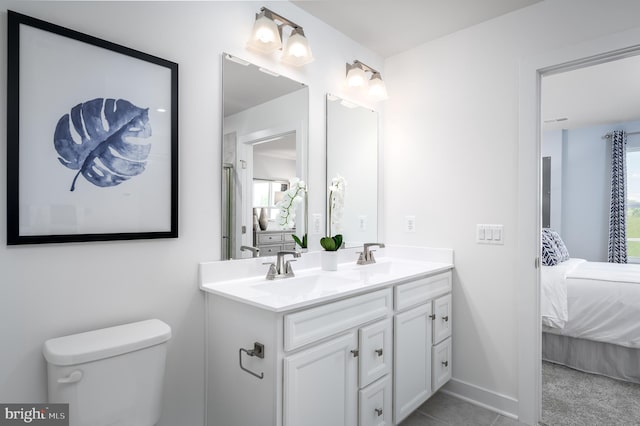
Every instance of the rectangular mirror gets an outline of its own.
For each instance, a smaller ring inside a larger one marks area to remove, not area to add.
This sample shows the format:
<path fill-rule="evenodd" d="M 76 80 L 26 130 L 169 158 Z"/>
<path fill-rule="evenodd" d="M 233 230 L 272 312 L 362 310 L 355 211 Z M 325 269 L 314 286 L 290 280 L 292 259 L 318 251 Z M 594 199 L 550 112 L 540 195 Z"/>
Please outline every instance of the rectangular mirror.
<path fill-rule="evenodd" d="M 307 231 L 306 201 L 301 203 L 295 208 L 295 219 L 292 228 L 280 225 L 277 220 L 280 209 L 277 204 L 283 197 L 295 178 L 307 182 L 308 124 L 308 90 L 307 86 L 228 54 L 223 54 L 223 80 L 222 85 L 223 103 L 222 148 L 222 259 L 229 259 L 273 255 L 282 250 L 292 250 L 295 244 L 292 235 L 297 235 L 301 240 Z"/>
<path fill-rule="evenodd" d="M 334 224 L 332 234 L 342 233 L 346 247 L 351 247 L 378 241 L 378 113 L 335 96 L 327 94 L 327 185 L 338 174 L 344 177 L 346 182 L 346 192 L 343 216 L 338 228 Z"/>

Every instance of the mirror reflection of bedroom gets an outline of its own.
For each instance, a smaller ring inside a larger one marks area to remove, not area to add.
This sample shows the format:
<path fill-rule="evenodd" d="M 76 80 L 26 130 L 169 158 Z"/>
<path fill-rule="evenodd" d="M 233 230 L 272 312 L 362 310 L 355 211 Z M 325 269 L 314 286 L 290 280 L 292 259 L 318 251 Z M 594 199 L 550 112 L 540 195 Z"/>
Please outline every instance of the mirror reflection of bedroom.
<path fill-rule="evenodd" d="M 542 424 L 550 426 L 568 424 L 612 425 L 640 424 L 640 319 L 640 56 L 632 56 L 596 65 L 542 76 L 541 186 L 542 190 L 541 281 L 542 346 Z"/>

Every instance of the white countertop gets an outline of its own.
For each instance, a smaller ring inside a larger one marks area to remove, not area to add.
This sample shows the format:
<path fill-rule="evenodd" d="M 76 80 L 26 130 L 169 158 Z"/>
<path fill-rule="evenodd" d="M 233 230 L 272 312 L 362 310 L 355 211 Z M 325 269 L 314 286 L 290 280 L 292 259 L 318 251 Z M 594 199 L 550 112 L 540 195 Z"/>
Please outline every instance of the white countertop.
<path fill-rule="evenodd" d="M 340 257 L 338 271 L 322 271 L 319 266 L 320 252 L 304 253 L 297 263 L 292 263 L 296 277 L 265 280 L 268 267 L 261 263 L 273 261 L 273 257 L 267 257 L 230 261 L 204 262 L 200 264 L 200 288 L 205 292 L 228 298 L 274 312 L 283 312 L 381 288 L 401 282 L 453 269 L 453 251 L 449 249 L 438 249 L 411 247 L 388 247 L 376 251 L 376 263 L 368 265 L 356 265 L 356 250 L 339 250 Z"/>

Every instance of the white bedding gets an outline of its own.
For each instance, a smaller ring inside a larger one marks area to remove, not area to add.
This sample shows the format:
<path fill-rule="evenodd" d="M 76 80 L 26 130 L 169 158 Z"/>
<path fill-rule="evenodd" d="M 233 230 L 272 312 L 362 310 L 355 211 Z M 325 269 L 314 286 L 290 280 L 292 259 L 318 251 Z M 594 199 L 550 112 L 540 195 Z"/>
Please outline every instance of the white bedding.
<path fill-rule="evenodd" d="M 640 348 L 640 265 L 626 265 L 595 262 L 587 262 L 581 259 L 571 259 L 554 266 L 543 266 L 541 273 L 542 282 L 541 297 L 541 307 L 543 318 L 544 331 L 578 338 L 611 343 L 632 348 Z"/>

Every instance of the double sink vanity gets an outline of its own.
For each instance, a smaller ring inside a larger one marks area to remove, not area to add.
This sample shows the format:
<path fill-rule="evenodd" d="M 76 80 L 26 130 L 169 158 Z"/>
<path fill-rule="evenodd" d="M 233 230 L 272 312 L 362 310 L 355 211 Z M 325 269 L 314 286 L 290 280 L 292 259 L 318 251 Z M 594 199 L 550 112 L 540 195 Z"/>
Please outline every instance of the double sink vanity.
<path fill-rule="evenodd" d="M 357 265 L 358 254 L 352 249 L 339 250 L 338 271 L 321 271 L 320 252 L 305 253 L 292 264 L 296 275 L 277 279 L 267 279 L 268 266 L 264 265 L 265 257 L 233 261 L 200 263 L 200 288 L 206 293 L 207 385 L 207 425 L 341 426 L 370 425 L 397 425 L 451 378 L 451 291 L 453 250 L 388 246 L 376 252 L 377 262 L 365 265 Z"/>

